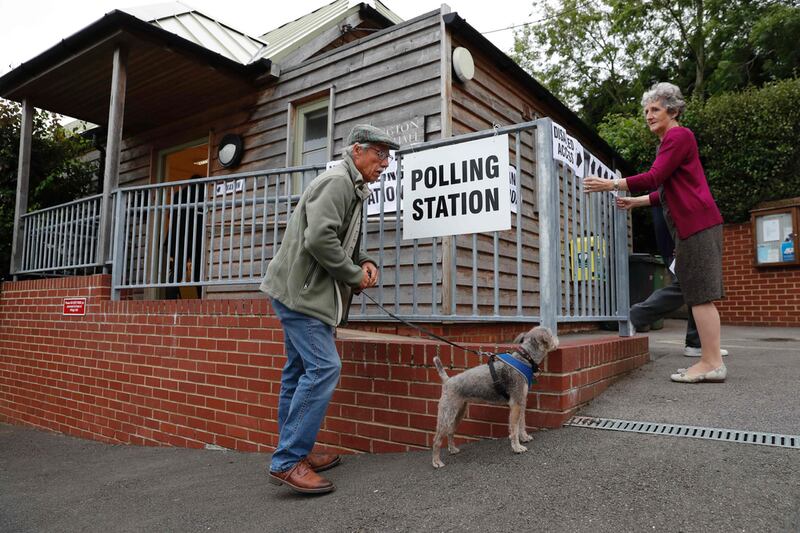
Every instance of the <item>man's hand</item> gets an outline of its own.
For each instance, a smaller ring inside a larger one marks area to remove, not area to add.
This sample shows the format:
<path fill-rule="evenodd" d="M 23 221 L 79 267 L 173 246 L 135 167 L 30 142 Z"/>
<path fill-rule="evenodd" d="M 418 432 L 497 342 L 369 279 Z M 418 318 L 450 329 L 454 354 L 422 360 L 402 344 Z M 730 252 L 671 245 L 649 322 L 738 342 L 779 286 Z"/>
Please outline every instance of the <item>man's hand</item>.
<path fill-rule="evenodd" d="M 360 284 L 360 290 L 376 286 L 378 282 L 378 270 L 375 264 L 371 262 L 366 262 L 361 265 L 363 274 L 362 280 Z"/>

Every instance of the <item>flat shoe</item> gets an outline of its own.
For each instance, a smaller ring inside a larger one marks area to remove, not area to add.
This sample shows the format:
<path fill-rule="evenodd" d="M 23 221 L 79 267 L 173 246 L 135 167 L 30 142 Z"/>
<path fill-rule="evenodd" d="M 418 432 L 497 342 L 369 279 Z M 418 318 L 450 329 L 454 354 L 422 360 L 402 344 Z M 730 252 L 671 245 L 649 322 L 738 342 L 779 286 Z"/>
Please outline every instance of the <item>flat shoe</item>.
<path fill-rule="evenodd" d="M 693 376 L 688 376 L 685 369 L 679 369 L 679 372 L 671 375 L 670 377 L 672 381 L 682 383 L 693 383 L 710 382 L 719 383 L 724 382 L 727 376 L 727 369 L 724 364 L 719 367 L 711 371 Z"/>

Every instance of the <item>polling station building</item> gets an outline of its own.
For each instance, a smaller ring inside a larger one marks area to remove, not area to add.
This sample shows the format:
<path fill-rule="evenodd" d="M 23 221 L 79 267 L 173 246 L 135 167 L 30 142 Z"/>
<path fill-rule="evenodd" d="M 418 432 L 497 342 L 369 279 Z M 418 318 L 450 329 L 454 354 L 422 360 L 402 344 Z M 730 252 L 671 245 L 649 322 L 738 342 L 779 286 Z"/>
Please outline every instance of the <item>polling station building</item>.
<path fill-rule="evenodd" d="M 626 319 L 627 271 L 618 258 L 627 256 L 628 223 L 614 214 L 612 197 L 588 201 L 580 191 L 580 177 L 587 172 L 611 177 L 627 166 L 594 131 L 447 5 L 404 22 L 383 3 L 338 0 L 263 35 L 250 36 L 178 2 L 112 12 L 0 78 L 0 96 L 23 104 L 21 153 L 11 281 L 4 283 L 0 303 L 0 415 L 4 419 L 112 442 L 267 450 L 276 444 L 276 409 L 283 350 L 280 325 L 257 287 L 302 189 L 327 166 L 336 163 L 352 125 L 367 122 L 384 129 L 402 145 L 394 165 L 374 189 L 365 214 L 364 248 L 379 260 L 382 284 L 372 296 L 384 306 L 455 340 L 501 346 L 548 313 L 563 332 Z M 437 353 L 456 370 L 480 363 L 463 352 L 415 337 L 360 337 L 350 332 L 339 336 L 344 374 L 319 439 L 327 448 L 346 451 L 397 451 L 430 445 L 439 381 L 430 359 Z M 37 212 L 27 209 L 32 112 L 41 108 L 81 120 L 98 141 L 98 194 Z M 527 414 L 530 425 L 556 427 L 620 375 L 647 361 L 647 340 L 612 337 L 597 345 L 566 347 L 550 355 Z M 370 301 L 360 297 L 350 310 L 351 328 L 385 334 L 418 334 L 392 319 Z M 472 406 L 463 440 L 505 433 L 505 411 L 491 406 Z M 411 180 L 400 199 L 397 164 Z M 484 232 L 481 221 L 497 218 L 503 225 Z"/>

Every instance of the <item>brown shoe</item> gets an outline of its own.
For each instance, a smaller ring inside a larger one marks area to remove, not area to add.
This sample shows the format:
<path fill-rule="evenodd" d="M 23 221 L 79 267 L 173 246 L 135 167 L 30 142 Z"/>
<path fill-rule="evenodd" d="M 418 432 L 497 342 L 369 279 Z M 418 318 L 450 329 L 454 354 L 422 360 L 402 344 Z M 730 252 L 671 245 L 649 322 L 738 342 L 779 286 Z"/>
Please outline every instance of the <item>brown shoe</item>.
<path fill-rule="evenodd" d="M 313 453 L 307 456 L 306 459 L 310 467 L 316 472 L 324 471 L 334 467 L 341 463 L 341 455 Z"/>
<path fill-rule="evenodd" d="M 306 459 L 302 459 L 294 466 L 290 469 L 284 472 L 276 472 L 270 471 L 269 475 L 271 483 L 279 485 L 285 484 L 295 491 L 306 494 L 318 494 L 330 492 L 336 489 L 333 483 L 314 472 L 309 465 Z"/>

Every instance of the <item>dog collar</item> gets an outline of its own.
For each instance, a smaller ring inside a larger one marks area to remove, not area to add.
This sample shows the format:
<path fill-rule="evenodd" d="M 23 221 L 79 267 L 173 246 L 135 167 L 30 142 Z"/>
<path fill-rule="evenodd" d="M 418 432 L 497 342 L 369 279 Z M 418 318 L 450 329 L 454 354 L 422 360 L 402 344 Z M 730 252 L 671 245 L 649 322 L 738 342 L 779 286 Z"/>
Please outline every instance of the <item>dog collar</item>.
<path fill-rule="evenodd" d="M 515 358 L 510 353 L 501 353 L 496 355 L 498 359 L 520 373 L 527 381 L 529 388 L 534 382 L 533 376 L 534 372 L 533 366 L 529 366 Z"/>

